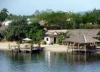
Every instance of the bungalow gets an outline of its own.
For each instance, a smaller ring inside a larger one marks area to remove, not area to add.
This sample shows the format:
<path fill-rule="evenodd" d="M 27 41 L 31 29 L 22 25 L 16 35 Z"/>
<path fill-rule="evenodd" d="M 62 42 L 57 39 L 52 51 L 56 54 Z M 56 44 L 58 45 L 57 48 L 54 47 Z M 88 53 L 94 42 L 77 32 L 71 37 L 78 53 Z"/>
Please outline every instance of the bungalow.
<path fill-rule="evenodd" d="M 45 40 L 47 44 L 50 44 L 57 43 L 58 34 L 55 32 L 52 34 L 46 35 L 44 38 L 44 42 Z"/>
<path fill-rule="evenodd" d="M 67 30 L 49 30 L 46 32 L 46 36 L 44 38 L 44 42 L 45 40 L 47 44 L 57 43 L 58 39 L 58 34 L 61 32 L 65 33 Z"/>
<path fill-rule="evenodd" d="M 100 29 L 75 29 L 71 30 L 68 30 L 67 37 L 68 37 L 72 39 L 75 37 L 79 38 L 77 37 L 80 36 L 86 35 L 92 38 L 98 39 L 99 36 L 100 38 Z M 100 45 L 100 41 L 95 43 L 98 45 L 99 46 Z M 67 44 L 68 43 L 63 41 L 63 44 Z M 79 41 L 79 40 L 75 38 L 75 40 Z M 67 39 L 68 39 L 69 38 L 67 38 Z"/>
<path fill-rule="evenodd" d="M 70 38 L 68 38 L 62 41 L 65 42 L 68 44 L 68 48 L 73 48 L 72 49 L 72 51 L 76 51 L 85 52 L 95 52 L 96 50 L 96 43 L 99 42 L 100 42 L 100 41 L 89 36 L 85 35 L 79 35 L 81 36 L 77 36 Z M 70 46 L 71 47 L 69 47 L 69 46 Z"/>

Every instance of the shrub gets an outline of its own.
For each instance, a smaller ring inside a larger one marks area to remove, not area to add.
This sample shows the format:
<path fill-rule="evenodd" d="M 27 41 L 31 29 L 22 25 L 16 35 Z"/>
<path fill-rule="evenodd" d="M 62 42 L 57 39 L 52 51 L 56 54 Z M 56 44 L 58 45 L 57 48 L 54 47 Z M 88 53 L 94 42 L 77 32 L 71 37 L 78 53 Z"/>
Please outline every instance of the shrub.
<path fill-rule="evenodd" d="M 42 44 L 46 45 L 46 41 L 43 41 Z"/>

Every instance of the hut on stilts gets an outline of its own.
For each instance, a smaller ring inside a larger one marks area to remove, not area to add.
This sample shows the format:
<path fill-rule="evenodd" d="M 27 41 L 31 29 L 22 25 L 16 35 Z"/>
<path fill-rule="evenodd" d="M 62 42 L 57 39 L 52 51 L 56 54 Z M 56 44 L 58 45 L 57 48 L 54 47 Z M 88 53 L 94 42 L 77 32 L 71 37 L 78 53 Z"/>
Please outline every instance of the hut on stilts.
<path fill-rule="evenodd" d="M 65 39 L 64 41 L 63 39 L 63 43 L 66 43 L 68 46 L 67 53 L 69 49 L 72 49 L 72 52 L 81 52 L 85 53 L 90 52 L 95 52 L 96 50 L 96 43 L 100 42 L 100 41 L 89 36 L 85 35 L 81 35 L 77 36 Z"/>

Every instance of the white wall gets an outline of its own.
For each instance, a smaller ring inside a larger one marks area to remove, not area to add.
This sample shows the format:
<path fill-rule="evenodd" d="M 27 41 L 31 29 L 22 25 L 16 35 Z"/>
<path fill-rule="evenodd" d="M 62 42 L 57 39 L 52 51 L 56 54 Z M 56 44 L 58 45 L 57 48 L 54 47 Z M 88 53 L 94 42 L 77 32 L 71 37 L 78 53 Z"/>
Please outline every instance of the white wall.
<path fill-rule="evenodd" d="M 7 25 L 8 26 L 12 21 L 13 20 L 10 20 L 2 22 L 3 25 Z"/>
<path fill-rule="evenodd" d="M 47 44 L 52 44 L 50 43 L 54 42 L 54 38 L 49 38 L 51 37 L 44 37 L 44 42 L 45 40 Z M 47 39 L 47 38 L 48 38 L 48 42 Z"/>

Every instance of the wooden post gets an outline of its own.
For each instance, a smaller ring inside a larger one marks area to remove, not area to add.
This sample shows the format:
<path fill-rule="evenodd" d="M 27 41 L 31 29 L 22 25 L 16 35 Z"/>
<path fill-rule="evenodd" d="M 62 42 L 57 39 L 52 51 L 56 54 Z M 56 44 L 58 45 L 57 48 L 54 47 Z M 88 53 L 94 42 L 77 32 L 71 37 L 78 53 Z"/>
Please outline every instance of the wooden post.
<path fill-rule="evenodd" d="M 31 54 L 32 52 L 32 43 L 30 47 L 31 47 Z"/>
<path fill-rule="evenodd" d="M 10 44 L 8 45 L 9 49 L 11 49 L 10 46 Z"/>
<path fill-rule="evenodd" d="M 67 43 L 67 52 L 68 54 L 69 44 L 69 43 Z"/>
<path fill-rule="evenodd" d="M 86 43 L 85 45 L 85 62 L 86 60 Z"/>
<path fill-rule="evenodd" d="M 20 44 L 18 42 L 18 54 L 20 51 Z"/>
<path fill-rule="evenodd" d="M 78 42 L 78 50 L 77 50 L 79 54 L 80 48 L 80 44 Z"/>
<path fill-rule="evenodd" d="M 87 50 L 86 49 L 86 43 L 85 46 L 85 55 Z"/>
<path fill-rule="evenodd" d="M 78 60 L 80 60 L 80 55 L 79 53 L 80 49 L 79 51 L 80 45 L 78 42 Z"/>
<path fill-rule="evenodd" d="M 72 55 L 74 52 L 74 42 L 72 45 Z"/>

